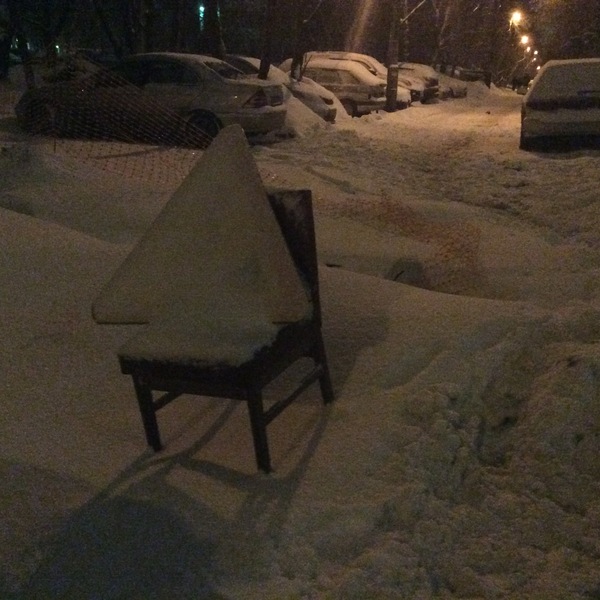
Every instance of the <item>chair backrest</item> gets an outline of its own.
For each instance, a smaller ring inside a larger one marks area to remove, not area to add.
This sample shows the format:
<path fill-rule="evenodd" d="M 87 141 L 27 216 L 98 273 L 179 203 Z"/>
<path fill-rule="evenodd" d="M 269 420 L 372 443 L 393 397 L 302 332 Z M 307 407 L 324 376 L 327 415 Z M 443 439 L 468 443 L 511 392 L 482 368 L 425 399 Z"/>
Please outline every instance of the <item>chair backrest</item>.
<path fill-rule="evenodd" d="M 318 266 L 311 190 L 268 189 L 268 197 L 272 208 L 285 239 L 294 262 L 309 293 L 313 308 L 312 319 L 321 325 L 321 314 L 319 290 Z"/>

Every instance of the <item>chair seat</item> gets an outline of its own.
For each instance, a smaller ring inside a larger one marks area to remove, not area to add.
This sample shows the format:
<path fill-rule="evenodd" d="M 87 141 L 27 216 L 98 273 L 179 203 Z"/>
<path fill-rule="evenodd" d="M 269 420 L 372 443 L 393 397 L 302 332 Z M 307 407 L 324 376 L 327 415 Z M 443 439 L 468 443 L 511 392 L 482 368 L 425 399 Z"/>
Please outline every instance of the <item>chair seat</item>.
<path fill-rule="evenodd" d="M 118 354 L 122 373 L 140 376 L 155 389 L 171 389 L 175 380 L 179 382 L 179 387 L 191 393 L 247 399 L 247 389 L 259 389 L 285 370 L 293 361 L 313 354 L 313 346 L 320 337 L 320 328 L 312 321 L 302 321 L 297 323 L 267 327 L 249 328 L 243 332 L 222 332 L 225 338 L 210 340 L 204 347 L 200 344 L 193 328 L 189 328 L 187 332 L 181 331 L 166 343 L 160 336 L 161 327 L 148 328 L 123 346 Z M 232 344 L 241 340 L 243 344 L 234 349 Z M 250 333 L 255 333 L 256 337 L 250 339 Z M 189 352 L 193 344 L 194 352 Z"/>
<path fill-rule="evenodd" d="M 206 315 L 201 311 L 187 310 L 138 328 L 138 332 L 120 349 L 119 354 L 132 359 L 136 358 L 156 362 L 184 362 L 194 364 L 220 364 L 239 365 L 250 359 L 258 349 L 273 342 L 283 324 L 272 324 L 265 316 L 251 317 L 247 315 L 235 319 Z"/>
<path fill-rule="evenodd" d="M 122 372 L 132 376 L 148 442 L 156 452 L 162 448 L 156 417 L 156 412 L 183 394 L 236 399 L 246 401 L 249 409 L 257 466 L 266 473 L 271 472 L 271 467 L 266 427 L 313 382 L 319 381 L 324 403 L 333 402 L 333 393 L 319 324 L 312 320 L 281 326 L 275 338 L 269 345 L 261 347 L 250 359 L 238 365 L 211 362 L 198 355 L 181 360 L 176 355 L 171 358 L 163 356 L 158 360 L 149 355 L 145 358 L 127 351 L 127 346 L 118 354 Z M 287 397 L 281 398 L 265 410 L 262 395 L 263 388 L 296 361 L 304 357 L 312 358 L 314 366 Z M 153 398 L 153 389 L 165 393 L 159 398 Z"/>

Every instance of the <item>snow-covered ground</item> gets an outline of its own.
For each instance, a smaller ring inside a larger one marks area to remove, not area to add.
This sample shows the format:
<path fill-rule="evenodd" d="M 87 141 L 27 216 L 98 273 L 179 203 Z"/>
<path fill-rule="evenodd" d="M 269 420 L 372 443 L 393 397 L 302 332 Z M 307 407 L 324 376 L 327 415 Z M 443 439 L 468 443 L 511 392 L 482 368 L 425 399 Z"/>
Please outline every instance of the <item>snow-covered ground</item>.
<path fill-rule="evenodd" d="M 600 598 L 600 234 L 599 151 L 536 154 L 518 151 L 519 95 L 474 83 L 467 98 L 320 126 L 297 106 L 289 117 L 298 138 L 252 148 L 265 185 L 312 189 L 321 268 L 324 333 L 336 395 L 336 403 L 324 408 L 315 385 L 268 427 L 275 473 L 267 476 L 256 471 L 245 405 L 232 401 L 183 397 L 158 414 L 166 449 L 157 455 L 147 449 L 131 383 L 119 370 L 115 351 L 132 335 L 128 328 L 93 323 L 91 302 L 198 158 L 195 152 L 77 141 L 33 142 L 20 134 L 9 107 L 15 92 L 0 88 L 0 272 L 2 407 L 0 422 L 0 597 L 8 599 L 270 600 L 489 599 L 574 600 Z"/>

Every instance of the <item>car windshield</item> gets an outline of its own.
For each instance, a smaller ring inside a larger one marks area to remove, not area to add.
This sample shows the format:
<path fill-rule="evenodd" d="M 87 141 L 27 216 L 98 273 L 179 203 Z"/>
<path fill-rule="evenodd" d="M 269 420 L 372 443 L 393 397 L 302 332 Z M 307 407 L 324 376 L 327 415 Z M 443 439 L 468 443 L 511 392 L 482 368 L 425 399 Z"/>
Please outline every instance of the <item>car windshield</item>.
<path fill-rule="evenodd" d="M 378 74 L 377 70 L 367 63 L 360 61 L 356 61 L 358 62 L 364 66 L 370 73 L 376 76 L 378 76 Z"/>
<path fill-rule="evenodd" d="M 600 95 L 600 60 L 599 62 L 561 63 L 550 66 L 540 74 L 539 80 L 535 82 L 531 90 L 530 100 L 536 102 L 542 102 L 564 98 L 580 98 L 585 102 L 585 98 Z"/>
<path fill-rule="evenodd" d="M 212 61 L 204 61 L 203 64 L 210 69 L 215 72 L 220 76 L 227 79 L 237 79 L 244 78 L 244 75 L 241 71 L 225 62 L 217 60 Z"/>
<path fill-rule="evenodd" d="M 249 61 L 252 59 L 246 59 L 233 55 L 226 55 L 226 62 L 234 67 L 246 75 L 255 75 L 259 73 L 259 68 Z"/>
<path fill-rule="evenodd" d="M 78 80 L 78 85 L 82 86 L 82 85 L 89 89 L 101 87 L 120 87 L 130 85 L 130 83 L 126 78 L 123 71 L 117 67 L 112 69 L 102 69 L 92 74 Z"/>

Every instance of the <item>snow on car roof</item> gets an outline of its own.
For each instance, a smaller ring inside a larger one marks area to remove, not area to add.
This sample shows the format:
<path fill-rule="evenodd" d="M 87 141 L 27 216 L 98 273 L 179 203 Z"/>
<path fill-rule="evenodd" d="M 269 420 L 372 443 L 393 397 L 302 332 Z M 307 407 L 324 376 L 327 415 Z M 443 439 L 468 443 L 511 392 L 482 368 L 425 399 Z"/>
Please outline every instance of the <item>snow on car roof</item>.
<path fill-rule="evenodd" d="M 551 60 L 545 63 L 536 76 L 525 99 L 533 98 L 537 100 L 541 99 L 561 97 L 580 94 L 584 92 L 600 92 L 600 58 L 590 58 L 586 59 L 575 59 Z"/>
<path fill-rule="evenodd" d="M 290 78 L 290 74 L 275 65 L 271 64 L 269 69 L 268 78 L 272 81 L 288 86 L 298 92 L 317 94 L 323 98 L 334 99 L 335 95 L 331 92 L 310 78 L 304 76 L 299 82 Z M 245 61 L 258 70 L 260 66 L 260 59 L 242 55 L 234 55 L 238 58 Z"/>
<path fill-rule="evenodd" d="M 138 54 L 134 56 L 153 57 L 168 57 L 194 62 L 218 61 L 221 60 L 214 57 L 206 55 L 177 52 L 151 52 L 149 53 Z"/>
<path fill-rule="evenodd" d="M 214 71 L 221 76 L 227 79 L 235 78 L 244 74 L 239 69 L 220 59 L 212 56 L 188 53 L 166 52 L 153 52 L 135 55 L 141 57 L 163 57 L 172 58 L 186 63 L 192 65 L 201 65 Z"/>
<path fill-rule="evenodd" d="M 374 75 L 380 80 L 387 80 L 387 67 L 377 59 L 369 55 L 354 52 L 336 51 L 317 51 L 305 53 L 312 60 L 329 58 L 336 61 L 347 60 L 360 64 L 366 68 L 369 73 Z M 416 63 L 401 63 L 400 68 L 399 81 L 401 86 L 408 86 L 412 89 L 422 91 L 425 87 L 421 78 L 417 75 L 407 74 L 407 71 L 415 71 L 412 67 L 404 67 L 404 65 L 413 65 Z"/>
<path fill-rule="evenodd" d="M 334 69 L 347 71 L 351 73 L 357 78 L 369 85 L 382 85 L 382 80 L 369 72 L 367 68 L 355 61 L 350 60 L 309 57 L 308 61 L 306 63 L 306 68 L 318 68 L 336 70 Z"/>
<path fill-rule="evenodd" d="M 354 52 L 338 51 L 328 51 L 318 52 L 316 51 L 307 53 L 306 56 L 315 58 L 320 57 L 325 58 L 330 57 L 336 60 L 346 60 L 363 62 L 369 65 L 369 67 L 375 70 L 379 76 L 386 76 L 387 72 L 387 67 L 377 59 L 369 55 Z"/>
<path fill-rule="evenodd" d="M 438 77 L 438 74 L 433 67 L 425 64 L 420 63 L 404 62 L 400 62 L 400 69 L 407 69 L 412 70 L 428 77 Z"/>
<path fill-rule="evenodd" d="M 273 64 L 271 64 L 269 68 L 268 78 L 273 81 L 286 85 L 289 84 L 290 79 L 289 74 L 286 73 Z M 251 57 L 243 55 L 235 55 L 235 57 L 241 60 L 246 62 L 258 71 L 260 67 L 261 60 L 259 58 Z"/>

